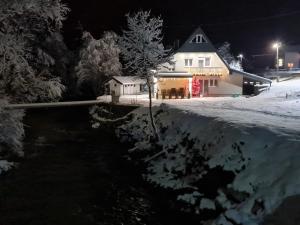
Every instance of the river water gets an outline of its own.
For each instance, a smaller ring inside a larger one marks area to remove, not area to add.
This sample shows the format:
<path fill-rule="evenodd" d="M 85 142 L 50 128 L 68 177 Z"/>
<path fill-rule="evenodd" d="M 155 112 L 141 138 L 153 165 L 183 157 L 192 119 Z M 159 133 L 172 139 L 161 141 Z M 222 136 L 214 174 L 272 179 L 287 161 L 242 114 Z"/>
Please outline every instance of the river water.
<path fill-rule="evenodd" d="M 120 143 L 114 134 L 113 129 L 108 128 L 95 130 L 91 128 L 90 120 L 87 107 L 68 108 L 35 110 L 28 111 L 25 119 L 26 131 L 26 137 L 24 141 L 25 158 L 20 162 L 18 168 L 0 177 L 0 225 L 111 225 L 140 225 L 144 224 L 155 225 L 173 225 L 200 224 L 196 218 L 170 210 L 168 198 L 153 189 L 143 182 L 139 171 L 126 161 L 123 156 L 127 151 L 127 146 Z M 125 114 L 130 109 L 122 109 Z"/>

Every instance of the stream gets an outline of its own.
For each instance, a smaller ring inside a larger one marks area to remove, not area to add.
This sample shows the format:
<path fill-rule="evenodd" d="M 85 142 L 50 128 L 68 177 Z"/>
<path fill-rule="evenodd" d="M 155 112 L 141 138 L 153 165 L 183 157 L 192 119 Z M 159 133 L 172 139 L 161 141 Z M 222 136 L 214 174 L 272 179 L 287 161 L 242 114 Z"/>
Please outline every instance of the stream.
<path fill-rule="evenodd" d="M 114 129 L 92 129 L 88 112 L 88 107 L 73 107 L 69 108 L 37 109 L 28 111 L 24 121 L 26 128 L 26 137 L 24 141 L 24 147 L 25 157 L 19 163 L 18 167 L 0 177 L 0 225 L 116 225 L 185 225 L 200 224 L 195 217 L 173 211 L 168 206 L 169 199 L 164 195 L 156 191 L 143 181 L 139 172 L 131 163 L 126 161 L 123 156 L 127 151 L 128 146 L 120 143 L 114 133 Z M 133 109 L 128 109 L 117 110 L 120 115 L 124 114 Z"/>

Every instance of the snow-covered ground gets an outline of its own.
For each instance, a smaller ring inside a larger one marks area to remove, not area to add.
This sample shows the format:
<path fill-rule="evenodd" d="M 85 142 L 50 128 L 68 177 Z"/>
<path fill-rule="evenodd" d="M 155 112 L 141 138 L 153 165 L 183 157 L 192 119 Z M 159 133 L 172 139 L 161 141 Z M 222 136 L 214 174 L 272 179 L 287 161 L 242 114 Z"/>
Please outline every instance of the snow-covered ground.
<path fill-rule="evenodd" d="M 152 159 L 148 163 L 148 172 L 144 177 L 149 181 L 162 187 L 181 191 L 178 200 L 190 204 L 197 214 L 204 209 L 214 210 L 221 207 L 223 212 L 209 224 L 216 225 L 231 225 L 235 224 L 250 225 L 262 224 L 268 214 L 272 221 L 279 219 L 273 213 L 285 199 L 300 195 L 299 169 L 300 153 L 300 77 L 286 81 L 272 84 L 271 89 L 258 96 L 249 98 L 243 97 L 229 97 L 176 100 L 154 100 L 154 116 L 160 135 L 159 144 L 162 150 L 162 156 L 149 140 L 152 133 L 149 124 L 148 108 L 143 107 L 134 111 L 134 118 L 119 128 L 117 132 L 121 140 L 134 142 L 135 146 L 129 153 L 141 155 L 143 160 Z M 147 105 L 148 101 L 146 96 L 123 96 L 120 103 L 129 104 L 137 103 Z M 284 216 L 282 221 L 298 218 L 299 215 L 290 211 Z M 101 97 L 109 101 L 109 97 Z M 152 155 L 159 155 L 153 159 Z"/>
<path fill-rule="evenodd" d="M 172 107 L 191 112 L 204 116 L 212 117 L 216 117 L 224 121 L 247 125 L 248 126 L 261 126 L 266 127 L 274 131 L 284 133 L 282 134 L 295 133 L 300 133 L 300 78 L 296 78 L 278 83 L 274 82 L 271 88 L 257 96 L 248 98 L 244 97 L 219 97 L 197 98 L 189 99 L 153 100 L 153 105 L 158 105 L 164 103 Z M 141 104 L 147 106 L 148 102 L 147 95 L 129 95 L 120 97 L 120 103 L 127 104 Z M 98 98 L 98 99 L 108 102 L 112 101 L 110 96 L 102 96 Z"/>

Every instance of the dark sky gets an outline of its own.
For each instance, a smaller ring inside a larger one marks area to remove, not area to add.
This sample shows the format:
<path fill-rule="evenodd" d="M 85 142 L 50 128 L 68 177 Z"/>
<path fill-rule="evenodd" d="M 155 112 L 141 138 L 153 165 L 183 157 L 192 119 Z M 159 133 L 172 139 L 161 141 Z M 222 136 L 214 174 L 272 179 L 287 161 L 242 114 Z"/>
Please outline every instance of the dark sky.
<path fill-rule="evenodd" d="M 249 55 L 253 54 L 272 53 L 271 42 L 275 40 L 280 40 L 285 44 L 300 43 L 300 0 L 192 0 L 183 0 L 179 1 L 175 0 L 154 0 L 150 1 L 142 0 L 133 0 L 129 1 L 119 0 L 65 0 L 71 9 L 68 19 L 65 24 L 64 33 L 66 38 L 69 43 L 76 37 L 76 29 L 79 20 L 84 29 L 90 31 L 95 37 L 99 37 L 104 30 L 113 30 L 119 33 L 125 24 L 124 15 L 128 12 L 133 12 L 140 9 L 147 10 L 151 9 L 154 15 L 161 15 L 164 20 L 164 35 L 166 44 L 172 44 L 176 39 L 180 39 L 182 43 L 187 36 L 200 24 L 208 36 L 215 45 L 227 41 L 232 44 L 232 48 L 235 53 L 243 52 Z"/>

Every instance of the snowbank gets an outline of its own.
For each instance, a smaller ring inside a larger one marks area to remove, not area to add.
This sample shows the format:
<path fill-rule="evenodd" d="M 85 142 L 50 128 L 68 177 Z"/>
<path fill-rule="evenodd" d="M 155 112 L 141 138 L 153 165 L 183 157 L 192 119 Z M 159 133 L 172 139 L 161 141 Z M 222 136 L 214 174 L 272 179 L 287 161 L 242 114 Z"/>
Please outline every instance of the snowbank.
<path fill-rule="evenodd" d="M 218 109 L 219 115 L 195 107 L 195 111 L 185 105 L 172 106 L 164 104 L 154 109 L 156 122 L 160 132 L 161 139 L 159 145 L 162 149 L 152 145 L 149 137 L 151 134 L 148 128 L 148 112 L 146 108 L 142 108 L 135 111 L 135 119 L 120 127 L 117 132 L 122 141 L 130 141 L 136 143 L 135 147 L 130 151 L 132 156 L 141 159 L 147 159 L 162 150 L 163 154 L 148 163 L 148 172 L 144 177 L 151 183 L 176 191 L 179 200 L 196 213 L 200 213 L 205 209 L 220 212 L 218 217 L 212 223 L 217 225 L 246 224 L 259 224 L 265 216 L 273 212 L 282 202 L 287 197 L 300 194 L 300 137 L 299 132 L 295 132 L 298 128 L 298 124 L 282 129 L 271 129 L 267 126 L 254 120 L 249 123 L 239 123 L 241 120 L 233 120 L 237 114 L 230 119 L 223 115 L 231 112 Z M 285 102 L 281 95 L 274 97 L 279 101 Z M 222 108 L 230 100 L 222 102 Z M 241 104 L 237 100 L 234 104 Z M 249 107 L 244 105 L 239 108 Z M 245 121 L 251 117 L 242 119 Z M 260 117 L 261 121 L 265 117 Z"/>

